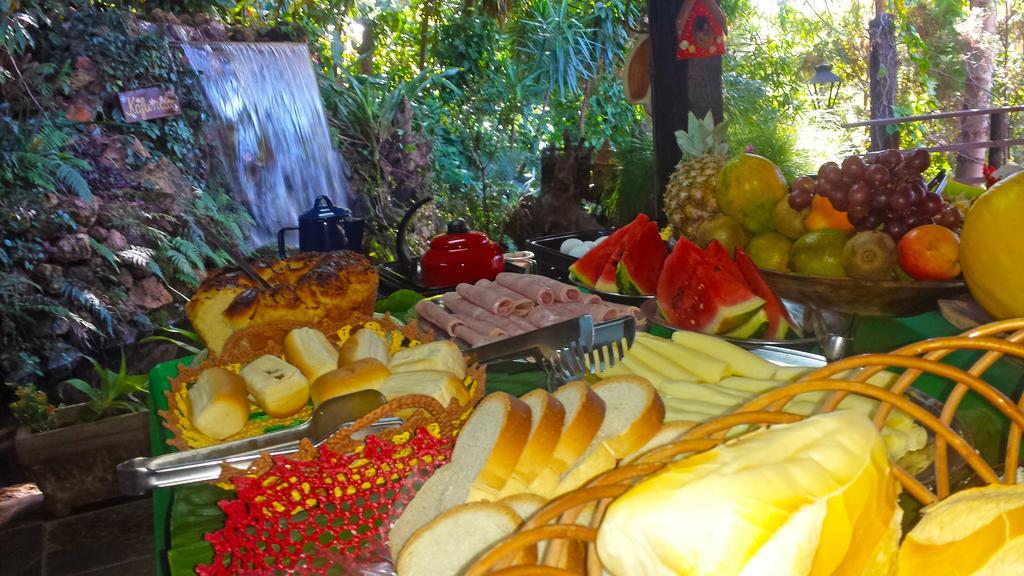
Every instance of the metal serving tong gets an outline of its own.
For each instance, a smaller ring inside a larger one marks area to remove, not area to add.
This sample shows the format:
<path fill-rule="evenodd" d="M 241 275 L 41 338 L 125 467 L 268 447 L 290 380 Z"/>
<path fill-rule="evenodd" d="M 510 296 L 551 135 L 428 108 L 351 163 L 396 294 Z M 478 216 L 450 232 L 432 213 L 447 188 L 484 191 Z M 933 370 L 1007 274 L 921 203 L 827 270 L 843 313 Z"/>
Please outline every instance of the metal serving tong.
<path fill-rule="evenodd" d="M 347 427 L 364 415 L 385 403 L 385 397 L 377 390 L 364 390 L 328 400 L 315 409 L 310 419 L 301 425 L 251 438 L 229 442 L 209 447 L 148 458 L 140 457 L 123 462 L 117 466 L 118 481 L 121 493 L 132 495 L 143 494 L 153 489 L 215 480 L 220 476 L 222 463 L 244 469 L 266 452 L 273 455 L 297 452 L 301 438 L 308 438 L 318 446 L 339 430 Z M 404 422 L 401 418 L 380 419 L 369 427 L 370 431 L 399 426 Z"/>
<path fill-rule="evenodd" d="M 588 371 L 597 372 L 609 368 L 622 358 L 635 336 L 636 327 L 635 318 L 627 316 L 595 326 L 591 315 L 583 315 L 576 318 L 467 350 L 465 354 L 471 362 L 488 363 L 523 358 L 534 358 L 548 374 L 549 384 L 553 387 L 582 378 Z"/>

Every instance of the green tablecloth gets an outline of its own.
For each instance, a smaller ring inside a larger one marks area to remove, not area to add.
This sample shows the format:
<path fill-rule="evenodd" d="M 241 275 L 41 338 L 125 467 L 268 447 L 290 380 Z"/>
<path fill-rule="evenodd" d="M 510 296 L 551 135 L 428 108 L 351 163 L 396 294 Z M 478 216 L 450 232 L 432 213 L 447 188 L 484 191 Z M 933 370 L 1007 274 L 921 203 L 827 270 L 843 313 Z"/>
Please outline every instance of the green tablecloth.
<path fill-rule="evenodd" d="M 154 525 L 158 572 L 162 576 L 171 574 L 167 556 L 170 549 L 173 563 L 179 567 L 208 562 L 212 557 L 212 548 L 201 538 L 204 533 L 221 525 L 223 516 L 213 503 L 227 495 L 224 491 L 208 486 L 198 486 L 182 489 L 160 489 L 154 493 Z M 960 332 L 935 312 L 914 317 L 898 319 L 868 318 L 860 319 L 855 332 L 854 352 L 860 353 L 889 351 L 903 345 L 931 337 L 955 335 Z M 998 448 L 1005 422 L 976 397 L 969 394 L 957 416 L 969 430 L 984 455 L 989 456 Z M 150 403 L 152 451 L 154 455 L 171 451 L 164 442 L 170 435 L 160 424 L 156 410 L 168 408 L 163 392 L 168 389 L 168 379 L 177 375 L 177 364 L 190 362 L 191 357 L 156 366 L 150 373 Z M 488 369 L 487 391 L 500 390 L 519 395 L 544 384 L 544 376 L 536 370 L 523 369 L 521 365 L 507 365 Z M 1024 380 L 1024 370 L 1017 364 L 1002 361 L 991 367 L 984 380 L 1015 398 Z M 939 378 L 924 376 L 914 386 L 937 398 L 944 399 L 951 384 Z M 946 362 L 961 367 L 967 367 L 979 353 L 959 352 L 949 356 Z M 172 534 L 172 504 L 174 504 L 174 529 Z"/>

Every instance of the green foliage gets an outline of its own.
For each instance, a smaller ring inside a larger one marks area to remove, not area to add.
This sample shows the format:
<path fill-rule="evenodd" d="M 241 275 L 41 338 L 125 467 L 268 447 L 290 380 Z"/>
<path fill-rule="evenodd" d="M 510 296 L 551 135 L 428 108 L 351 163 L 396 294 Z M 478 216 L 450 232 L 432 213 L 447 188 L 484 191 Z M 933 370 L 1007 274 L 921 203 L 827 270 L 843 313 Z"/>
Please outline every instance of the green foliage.
<path fill-rule="evenodd" d="M 46 394 L 38 389 L 32 384 L 18 386 L 15 390 L 16 400 L 9 405 L 15 421 L 20 425 L 29 427 L 34 432 L 48 430 L 53 424 L 53 412 L 56 408 L 49 403 Z"/>
<path fill-rule="evenodd" d="M 205 345 L 201 337 L 197 333 L 187 330 L 171 326 L 163 326 L 158 329 L 165 334 L 151 335 L 140 340 L 139 343 L 170 343 L 191 354 L 199 354 Z"/>
<path fill-rule="evenodd" d="M 98 381 L 95 386 L 79 378 L 66 379 L 61 386 L 69 386 L 86 396 L 86 413 L 82 421 L 89 421 L 124 413 L 135 412 L 145 408 L 145 396 L 148 392 L 148 376 L 144 374 L 127 374 L 125 355 L 122 350 L 119 370 L 115 371 L 106 368 L 93 358 L 87 357 L 92 366 Z"/>
<path fill-rule="evenodd" d="M 92 202 L 92 192 L 81 172 L 91 168 L 89 163 L 67 150 L 74 144 L 76 137 L 69 123 L 54 120 L 42 119 L 19 123 L 8 117 L 0 116 L 0 186 L 16 191 L 39 193 L 70 192 L 88 202 Z"/>

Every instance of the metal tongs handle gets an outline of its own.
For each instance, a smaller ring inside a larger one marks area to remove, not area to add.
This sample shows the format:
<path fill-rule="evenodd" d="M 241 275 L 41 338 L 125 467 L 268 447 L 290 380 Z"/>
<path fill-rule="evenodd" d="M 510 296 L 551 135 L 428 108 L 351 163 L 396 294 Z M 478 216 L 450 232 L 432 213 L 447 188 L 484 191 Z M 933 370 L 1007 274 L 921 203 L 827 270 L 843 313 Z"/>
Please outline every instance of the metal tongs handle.
<path fill-rule="evenodd" d="M 308 437 L 309 422 L 293 428 L 209 447 L 152 457 L 139 457 L 123 462 L 117 466 L 118 481 L 121 493 L 132 495 L 144 494 L 154 489 L 215 480 L 220 476 L 223 464 L 229 464 L 242 470 L 258 459 L 264 451 L 271 456 L 296 452 L 303 437 Z M 402 425 L 403 419 L 390 417 L 381 419 L 367 427 L 372 430 Z M 347 428 L 351 423 L 344 423 L 340 428 Z"/>

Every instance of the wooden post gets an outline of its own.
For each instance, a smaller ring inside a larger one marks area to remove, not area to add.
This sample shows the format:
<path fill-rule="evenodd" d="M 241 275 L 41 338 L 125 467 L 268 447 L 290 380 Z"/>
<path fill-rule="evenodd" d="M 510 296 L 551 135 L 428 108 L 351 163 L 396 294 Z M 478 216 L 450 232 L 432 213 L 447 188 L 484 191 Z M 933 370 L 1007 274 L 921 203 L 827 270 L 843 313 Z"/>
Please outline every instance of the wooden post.
<path fill-rule="evenodd" d="M 990 141 L 996 141 L 1007 140 L 1009 137 L 1009 128 L 1008 115 L 1004 112 L 991 115 L 990 124 Z M 1005 164 L 1008 150 L 1006 147 L 994 147 L 989 149 L 989 156 L 988 163 L 996 168 L 998 168 Z"/>
<path fill-rule="evenodd" d="M 876 16 L 869 25 L 870 50 L 869 67 L 869 80 L 871 119 L 894 117 L 897 89 L 898 63 L 895 42 L 895 31 L 893 17 L 876 4 Z M 889 132 L 890 125 L 871 126 L 871 150 L 875 151 L 892 148 L 899 148 L 898 135 L 895 131 Z"/>
<path fill-rule="evenodd" d="M 656 183 L 654 204 L 657 208 L 659 220 L 664 220 L 662 212 L 662 196 L 670 176 L 681 156 L 675 137 L 675 132 L 686 127 L 688 112 L 692 111 L 701 118 L 711 109 L 717 122 L 723 119 L 722 72 L 722 61 L 721 56 L 687 60 L 677 60 L 676 18 L 684 0 L 648 0 L 648 8 L 652 51 L 651 74 L 651 111 L 653 123 Z"/>

